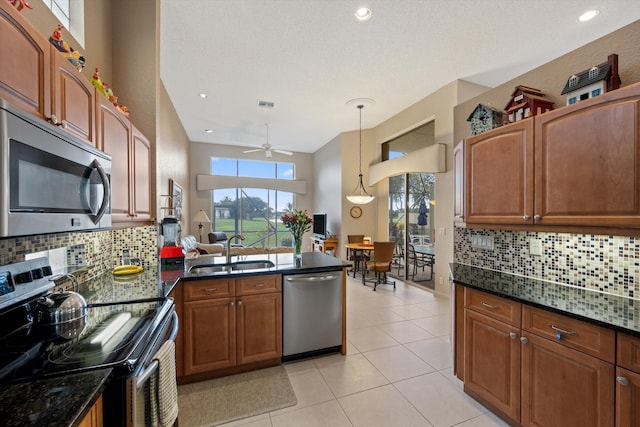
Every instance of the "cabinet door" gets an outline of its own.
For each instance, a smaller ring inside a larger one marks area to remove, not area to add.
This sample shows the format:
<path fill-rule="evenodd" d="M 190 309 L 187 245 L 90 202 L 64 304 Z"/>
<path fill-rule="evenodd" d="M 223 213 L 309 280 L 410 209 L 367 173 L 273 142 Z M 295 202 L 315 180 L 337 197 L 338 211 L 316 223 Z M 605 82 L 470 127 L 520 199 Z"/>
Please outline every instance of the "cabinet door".
<path fill-rule="evenodd" d="M 454 175 L 454 223 L 463 223 L 465 219 L 464 216 L 464 199 L 465 195 L 464 190 L 464 142 L 461 142 L 454 148 L 453 153 Z"/>
<path fill-rule="evenodd" d="M 4 0 L 0 5 L 0 59 L 0 97 L 31 114 L 44 119 L 48 119 L 51 113 L 50 108 L 50 43 L 12 6 Z"/>
<path fill-rule="evenodd" d="M 237 306 L 237 361 L 238 365 L 282 357 L 282 293 L 270 293 L 238 297 Z"/>
<path fill-rule="evenodd" d="M 168 296 L 174 299 L 175 309 L 179 323 L 178 333 L 175 342 L 176 373 L 177 378 L 184 376 L 184 320 L 184 309 L 183 294 L 184 284 L 179 283 L 171 292 Z"/>
<path fill-rule="evenodd" d="M 98 117 L 98 133 L 99 149 L 112 156 L 111 194 L 112 222 L 131 221 L 132 202 L 130 190 L 131 186 L 130 157 L 130 124 L 127 118 L 117 111 L 103 95 L 96 95 L 96 105 Z"/>
<path fill-rule="evenodd" d="M 534 158 L 533 145 L 533 117 L 479 135 L 473 136 L 465 140 L 464 152 L 465 160 L 465 206 L 467 223 L 501 224 L 531 224 L 533 208 L 533 162 Z"/>
<path fill-rule="evenodd" d="M 640 427 L 640 374 L 635 373 L 622 368 L 617 368 L 616 375 L 616 427 Z"/>
<path fill-rule="evenodd" d="M 522 334 L 527 342 L 522 347 L 522 426 L 567 427 L 602 427 L 614 425 L 614 365 L 549 340 L 527 333 Z"/>
<path fill-rule="evenodd" d="M 234 300 L 230 298 L 220 298 L 207 300 L 184 302 L 184 374 L 188 375 L 235 366 L 236 362 L 236 313 Z"/>
<path fill-rule="evenodd" d="M 146 221 L 150 220 L 152 216 L 151 197 L 152 179 L 151 168 L 151 142 L 134 126 L 132 126 L 133 169 L 132 184 L 134 185 L 133 192 L 133 211 L 134 219 L 138 221 Z"/>
<path fill-rule="evenodd" d="M 51 45 L 51 51 L 53 67 L 52 96 L 52 114 L 55 118 L 54 123 L 59 123 L 67 131 L 96 146 L 95 117 L 95 89 L 84 76 L 79 73 L 75 67 Z"/>
<path fill-rule="evenodd" d="M 628 88 L 617 90 L 570 107 L 560 109 L 535 117 L 536 202 L 535 215 L 541 218 L 535 222 L 542 224 L 590 225 L 605 226 L 640 226 L 640 84 Z"/>
<path fill-rule="evenodd" d="M 486 316 L 467 309 L 465 313 L 464 368 L 464 377 L 465 391 L 471 391 L 516 422 L 520 420 L 520 356 L 521 346 L 518 338 L 519 330 L 513 326 L 497 321 Z"/>
<path fill-rule="evenodd" d="M 101 395 L 96 402 L 92 407 L 87 415 L 83 419 L 77 427 L 103 427 L 103 399 Z"/>

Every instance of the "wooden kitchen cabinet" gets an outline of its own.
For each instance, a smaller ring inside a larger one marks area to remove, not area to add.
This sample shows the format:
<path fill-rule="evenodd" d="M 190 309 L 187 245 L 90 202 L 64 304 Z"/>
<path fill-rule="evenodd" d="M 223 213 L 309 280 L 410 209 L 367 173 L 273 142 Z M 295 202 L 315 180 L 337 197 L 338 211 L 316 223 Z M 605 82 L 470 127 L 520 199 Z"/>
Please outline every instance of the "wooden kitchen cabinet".
<path fill-rule="evenodd" d="M 282 294 L 281 275 L 265 275 L 184 282 L 183 287 L 184 333 L 183 372 L 185 377 L 201 374 L 213 374 L 236 367 L 242 370 L 242 366 L 267 361 L 279 362 L 282 355 Z"/>
<path fill-rule="evenodd" d="M 634 84 L 576 104 L 555 110 L 467 138 L 464 145 L 465 169 L 465 223 L 473 225 L 532 225 L 580 227 L 640 227 L 640 84 Z"/>
<path fill-rule="evenodd" d="M 520 395 L 521 391 L 520 362 L 521 344 L 519 340 L 520 330 L 520 304 L 505 299 L 467 288 L 465 294 L 464 384 L 465 392 L 487 403 L 507 417 L 516 421 L 520 421 Z"/>
<path fill-rule="evenodd" d="M 96 96 L 96 102 L 98 133 L 98 148 L 112 156 L 111 195 L 112 220 L 115 228 L 139 225 L 150 221 L 153 215 L 151 201 L 152 176 L 151 171 L 151 143 L 140 131 L 103 96 Z"/>
<path fill-rule="evenodd" d="M 465 223 L 465 214 L 464 210 L 465 202 L 465 184 L 464 179 L 465 175 L 464 150 L 464 141 L 461 141 L 453 150 L 454 180 L 454 224 Z"/>
<path fill-rule="evenodd" d="M 0 6 L 0 55 L 2 59 L 0 67 L 0 97 L 28 113 L 45 120 L 49 119 L 51 114 L 51 45 L 9 2 L 3 1 Z"/>
<path fill-rule="evenodd" d="M 465 169 L 465 189 L 466 193 L 464 207 L 466 212 L 465 219 L 468 224 L 480 223 L 485 224 L 526 224 L 532 222 L 533 210 L 533 165 L 534 160 L 533 117 L 485 133 L 467 138 L 464 145 Z"/>
<path fill-rule="evenodd" d="M 52 77 L 51 122 L 62 127 L 67 131 L 97 147 L 95 109 L 95 101 L 96 91 L 93 85 L 62 55 L 51 45 L 52 66 Z"/>
<path fill-rule="evenodd" d="M 89 412 L 85 417 L 80 423 L 78 427 L 103 427 L 103 399 L 101 395 L 96 402 L 92 407 Z"/>
<path fill-rule="evenodd" d="M 618 333 L 617 342 L 616 362 L 617 366 L 616 371 L 616 427 L 640 427 L 640 338 Z"/>

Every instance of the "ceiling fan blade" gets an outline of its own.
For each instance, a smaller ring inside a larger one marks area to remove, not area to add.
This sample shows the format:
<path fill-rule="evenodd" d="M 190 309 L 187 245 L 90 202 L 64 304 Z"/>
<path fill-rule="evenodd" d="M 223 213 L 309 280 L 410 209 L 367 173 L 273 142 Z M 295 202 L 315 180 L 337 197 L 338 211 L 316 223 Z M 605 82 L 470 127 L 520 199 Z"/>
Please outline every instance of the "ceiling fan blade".
<path fill-rule="evenodd" d="M 284 150 L 276 149 L 272 149 L 272 151 L 276 152 L 281 154 L 290 156 L 293 155 L 293 152 Z"/>
<path fill-rule="evenodd" d="M 243 153 L 249 153 L 263 151 L 263 149 L 261 148 L 257 148 L 259 149 L 255 149 L 247 150 L 243 151 Z"/>

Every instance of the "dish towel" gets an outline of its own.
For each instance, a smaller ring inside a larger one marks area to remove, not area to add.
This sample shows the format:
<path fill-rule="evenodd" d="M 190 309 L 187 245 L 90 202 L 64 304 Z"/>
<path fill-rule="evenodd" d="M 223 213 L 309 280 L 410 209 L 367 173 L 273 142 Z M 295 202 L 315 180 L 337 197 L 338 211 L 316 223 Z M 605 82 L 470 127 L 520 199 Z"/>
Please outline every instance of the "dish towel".
<path fill-rule="evenodd" d="M 153 359 L 158 361 L 158 368 L 155 373 L 151 376 L 149 383 L 150 403 L 150 415 L 151 425 L 160 427 L 171 426 L 175 423 L 178 415 L 178 408 L 175 359 L 175 343 L 170 340 L 163 344 L 159 351 L 158 351 Z"/>

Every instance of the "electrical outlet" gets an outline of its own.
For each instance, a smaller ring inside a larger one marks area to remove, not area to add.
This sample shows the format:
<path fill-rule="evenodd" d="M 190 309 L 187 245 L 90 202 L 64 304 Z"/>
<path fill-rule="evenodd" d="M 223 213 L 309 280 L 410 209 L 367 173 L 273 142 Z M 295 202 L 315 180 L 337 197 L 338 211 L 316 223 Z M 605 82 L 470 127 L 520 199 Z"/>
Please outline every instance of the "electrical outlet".
<path fill-rule="evenodd" d="M 472 248 L 491 250 L 494 250 L 494 236 L 471 236 L 471 244 Z"/>
<path fill-rule="evenodd" d="M 542 256 L 542 243 L 541 239 L 530 239 L 529 244 L 529 254 L 533 256 Z"/>

